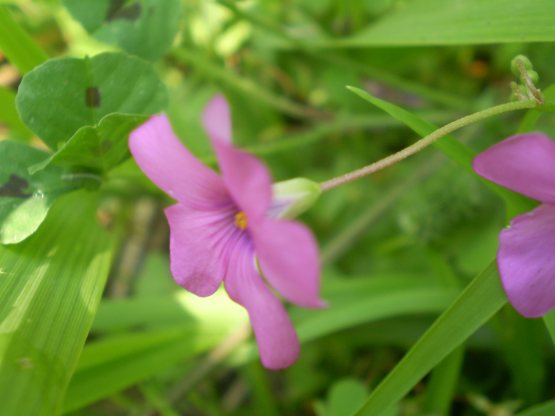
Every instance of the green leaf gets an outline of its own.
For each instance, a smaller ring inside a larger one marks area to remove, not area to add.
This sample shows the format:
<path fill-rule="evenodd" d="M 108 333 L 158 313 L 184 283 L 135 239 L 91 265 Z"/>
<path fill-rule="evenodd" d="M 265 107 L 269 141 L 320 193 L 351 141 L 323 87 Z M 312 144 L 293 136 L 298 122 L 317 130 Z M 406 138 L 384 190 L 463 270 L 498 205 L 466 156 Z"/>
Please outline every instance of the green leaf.
<path fill-rule="evenodd" d="M 161 57 L 170 47 L 177 32 L 181 13 L 181 4 L 179 0 L 137 0 L 133 1 L 113 0 L 64 0 L 64 4 L 69 11 L 84 27 L 91 34 L 100 41 L 119 46 L 129 53 L 151 60 L 155 60 Z"/>
<path fill-rule="evenodd" d="M 150 115 L 160 111 L 165 107 L 167 100 L 167 91 L 151 65 L 141 59 L 118 53 L 104 53 L 90 58 L 79 59 L 75 58 L 65 58 L 50 60 L 24 76 L 18 91 L 16 102 L 22 121 L 52 149 L 59 150 L 82 126 L 95 126 L 109 113 L 120 113 L 132 115 Z M 80 142 L 87 139 L 88 135 L 80 135 Z M 72 151 L 76 151 L 75 144 L 72 144 Z"/>
<path fill-rule="evenodd" d="M 362 405 L 367 394 L 364 384 L 355 379 L 345 379 L 335 382 L 330 390 L 327 402 L 327 407 L 324 416 L 342 416 L 351 414 L 357 410 Z"/>
<path fill-rule="evenodd" d="M 517 313 L 511 306 L 507 305 L 496 317 L 494 321 L 501 342 L 500 351 L 505 356 L 505 362 L 510 370 L 515 392 L 520 399 L 526 404 L 533 404 L 539 402 L 542 397 L 547 375 L 547 352 L 545 348 L 545 329 L 541 320 L 535 320 L 527 319 Z"/>
<path fill-rule="evenodd" d="M 387 46 L 457 45 L 527 42 L 546 42 L 555 40 L 555 3 L 550 0 L 536 0 L 528 2 L 517 0 L 466 0 L 462 1 L 450 0 L 416 0 L 407 3 L 361 32 L 350 38 L 338 42 L 341 46 L 358 47 Z"/>
<path fill-rule="evenodd" d="M 86 346 L 74 377 L 71 381 L 63 411 L 72 411 L 111 395 L 142 380 L 161 372 L 219 344 L 225 337 L 246 323 L 246 314 L 243 309 L 233 302 L 221 291 L 209 298 L 199 298 L 189 293 L 182 291 L 173 296 L 159 296 L 148 298 L 103 301 L 92 331 L 101 331 L 122 330 L 146 326 L 149 330 L 133 333 L 127 332 L 109 336 Z"/>
<path fill-rule="evenodd" d="M 492 263 L 468 285 L 464 291 L 419 340 L 374 391 L 355 415 L 366 415 L 379 416 L 409 392 L 412 387 L 445 357 L 460 345 L 495 314 L 507 301 L 494 263 Z"/>
<path fill-rule="evenodd" d="M 0 247 L 0 297 L 2 301 L 0 308 L 0 389 L 2 393 L 2 413 L 8 415 L 54 415 L 60 412 L 63 398 L 89 330 L 106 281 L 117 236 L 114 232 L 107 232 L 96 221 L 97 198 L 92 194 L 74 193 L 59 200 L 53 207 L 46 221 L 34 236 L 17 246 Z"/>
<path fill-rule="evenodd" d="M 301 343 L 310 342 L 330 334 L 362 324 L 399 316 L 419 314 L 436 314 L 442 312 L 459 293 L 456 288 L 439 285 L 437 279 L 431 279 L 421 276 L 392 276 L 367 276 L 363 278 L 326 280 L 322 292 L 330 307 L 318 310 L 291 309 L 290 315 L 296 328 Z M 236 364 L 243 364 L 258 357 L 258 351 L 252 343 L 251 345 L 238 353 L 234 358 Z"/>
<path fill-rule="evenodd" d="M 14 91 L 5 87 L 0 86 L 0 107 L 2 110 L 0 113 L 0 123 L 4 123 L 7 127 L 11 129 L 12 137 L 16 136 L 22 139 L 30 139 L 32 134 L 25 126 L 20 119 L 16 109 L 15 103 L 16 95 Z"/>
<path fill-rule="evenodd" d="M 458 293 L 457 289 L 438 286 L 437 282 L 427 279 L 415 277 L 377 277 L 344 282 L 338 281 L 328 284 L 324 291 L 324 295 L 332 307 L 319 310 L 294 310 L 292 314 L 301 341 L 305 342 L 364 323 L 395 316 L 409 314 L 436 313 L 445 309 Z"/>
<path fill-rule="evenodd" d="M 215 346 L 223 339 L 220 334 L 213 334 L 200 331 L 190 325 L 185 327 L 154 331 L 147 331 L 135 334 L 129 333 L 93 343 L 84 349 L 82 359 L 70 384 L 63 408 L 64 412 L 72 411 L 93 403 L 101 399 L 112 395 L 147 378 L 166 370 Z"/>
<path fill-rule="evenodd" d="M 436 415 L 446 415 L 450 414 L 450 408 L 459 378 L 464 356 L 465 347 L 461 346 L 448 355 L 443 361 L 436 366 L 432 373 L 426 388 L 425 400 L 423 408 L 425 414 Z"/>
<path fill-rule="evenodd" d="M 170 296 L 149 296 L 126 299 L 110 300 L 104 300 L 101 304 L 93 326 L 93 331 L 101 333 L 118 331 L 140 327 L 145 328 L 159 328 L 163 326 L 173 326 L 189 322 L 208 322 L 212 328 L 225 329 L 234 326 L 244 314 L 243 309 L 233 302 L 220 290 L 208 298 L 201 298 L 184 291 L 180 291 Z"/>
<path fill-rule="evenodd" d="M 84 182 L 72 180 L 76 178 L 59 167 L 50 167 L 35 175 L 29 175 L 28 167 L 44 159 L 47 154 L 39 150 L 18 142 L 8 141 L 0 141 L 0 153 L 3 159 L 0 165 L 0 243 L 5 244 L 18 243 L 34 233 L 45 218 L 49 209 L 56 198 L 62 194 L 74 189 Z"/>
<path fill-rule="evenodd" d="M 552 416 L 555 412 L 555 400 L 551 400 L 538 405 L 537 405 L 518 413 L 517 416 Z"/>
<path fill-rule="evenodd" d="M 379 108 L 406 125 L 418 134 L 424 136 L 432 133 L 439 128 L 425 120 L 424 120 L 400 107 L 371 95 L 367 92 L 359 88 L 353 87 L 346 87 L 362 98 Z M 448 135 L 436 141 L 433 145 L 436 147 L 452 160 L 468 171 L 474 174 L 472 167 L 472 161 L 476 154 L 474 151 L 452 137 Z M 494 191 L 506 202 L 510 217 L 526 212 L 534 207 L 535 203 L 521 195 L 483 179 L 480 179 L 486 186 Z"/>
<path fill-rule="evenodd" d="M 48 57 L 44 51 L 38 47 L 28 33 L 24 31 L 14 19 L 7 6 L 0 6 L 0 49 L 7 57 L 10 62 L 23 74 L 28 72 L 48 59 Z"/>
<path fill-rule="evenodd" d="M 77 165 L 99 171 L 105 172 L 118 165 L 129 156 L 128 145 L 128 137 L 132 130 L 146 120 L 146 116 L 136 116 L 121 114 L 111 114 L 104 117 L 96 126 L 85 126 L 80 129 L 55 153 L 47 159 L 29 169 L 32 174 L 43 169 L 51 163 L 67 166 L 73 166 Z"/>
<path fill-rule="evenodd" d="M 543 316 L 544 325 L 545 325 L 547 329 L 551 339 L 554 344 L 555 344 L 555 311 L 550 311 L 550 312 Z"/>

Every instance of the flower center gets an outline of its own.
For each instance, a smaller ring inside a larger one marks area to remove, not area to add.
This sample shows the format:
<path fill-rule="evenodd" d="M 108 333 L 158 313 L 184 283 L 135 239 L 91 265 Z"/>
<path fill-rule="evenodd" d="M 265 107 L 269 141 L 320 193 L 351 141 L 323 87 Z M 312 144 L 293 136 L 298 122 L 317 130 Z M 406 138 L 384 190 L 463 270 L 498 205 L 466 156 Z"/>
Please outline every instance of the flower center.
<path fill-rule="evenodd" d="M 239 211 L 235 216 L 235 224 L 240 230 L 244 230 L 248 227 L 247 226 L 248 223 L 246 214 L 242 211 Z"/>

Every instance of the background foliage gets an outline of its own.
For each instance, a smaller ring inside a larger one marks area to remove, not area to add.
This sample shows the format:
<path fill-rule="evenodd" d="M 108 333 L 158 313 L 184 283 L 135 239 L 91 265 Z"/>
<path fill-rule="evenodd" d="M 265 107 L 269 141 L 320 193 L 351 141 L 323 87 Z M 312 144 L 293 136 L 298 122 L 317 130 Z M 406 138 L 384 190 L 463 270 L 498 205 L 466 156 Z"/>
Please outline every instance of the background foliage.
<path fill-rule="evenodd" d="M 300 176 L 322 181 L 388 155 L 451 120 L 509 99 L 510 59 L 521 53 L 531 57 L 548 98 L 553 96 L 555 40 L 555 4 L 550 0 L 367 0 L 363 1 L 177 0 L 0 0 L 0 288 L 0 414 L 118 415 L 352 415 L 555 415 L 554 388 L 553 317 L 525 321 L 506 304 L 494 264 L 498 233 L 510 215 L 528 208 L 530 203 L 483 183 L 468 168 L 474 153 L 518 131 L 537 129 L 554 136 L 555 124 L 552 115 L 512 113 L 468 127 L 402 164 L 326 194 L 302 219 L 312 227 L 321 246 L 323 295 L 330 307 L 319 311 L 289 308 L 303 344 L 300 362 L 286 371 L 274 373 L 260 367 L 244 311 L 221 293 L 207 299 L 199 299 L 175 286 L 168 270 L 167 226 L 161 210 L 172 202 L 151 184 L 128 156 L 127 134 L 150 115 L 166 110 L 182 141 L 205 162 L 214 166 L 214 158 L 200 123 L 201 110 L 213 94 L 222 90 L 232 105 L 236 143 L 260 156 L 269 166 L 276 181 Z M 360 88 L 357 95 L 345 88 L 348 84 Z"/>

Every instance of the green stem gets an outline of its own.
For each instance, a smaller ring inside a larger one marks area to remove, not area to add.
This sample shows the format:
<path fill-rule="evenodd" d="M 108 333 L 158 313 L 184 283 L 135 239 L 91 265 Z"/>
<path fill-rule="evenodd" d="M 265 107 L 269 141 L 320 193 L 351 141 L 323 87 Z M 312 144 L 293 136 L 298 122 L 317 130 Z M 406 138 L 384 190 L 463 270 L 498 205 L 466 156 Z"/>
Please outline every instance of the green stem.
<path fill-rule="evenodd" d="M 490 117 L 512 111 L 535 108 L 539 104 L 534 100 L 511 102 L 492 107 L 461 118 L 450 123 L 442 127 L 437 130 L 398 152 L 378 161 L 359 169 L 321 183 L 321 187 L 322 191 L 326 191 L 361 178 L 381 170 L 395 164 L 420 151 L 432 144 L 436 141 L 452 132 Z"/>

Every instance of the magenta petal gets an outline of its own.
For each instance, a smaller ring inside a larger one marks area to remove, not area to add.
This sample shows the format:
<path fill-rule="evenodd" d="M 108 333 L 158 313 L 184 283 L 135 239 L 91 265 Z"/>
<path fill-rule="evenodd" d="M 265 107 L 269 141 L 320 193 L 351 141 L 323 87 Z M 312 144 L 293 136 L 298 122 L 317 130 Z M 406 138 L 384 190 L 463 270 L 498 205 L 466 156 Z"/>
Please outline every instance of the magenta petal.
<path fill-rule="evenodd" d="M 165 115 L 161 114 L 152 117 L 132 132 L 129 139 L 129 148 L 135 160 L 143 172 L 159 187 L 176 200 L 200 208 L 221 203 L 229 198 L 222 179 L 213 171 L 205 166 L 188 151 L 174 134 L 169 121 Z"/>
<path fill-rule="evenodd" d="M 170 227 L 170 251 L 171 271 L 174 278 L 179 285 L 200 296 L 208 296 L 216 291 L 224 277 L 229 259 L 229 251 L 235 244 L 241 233 L 233 224 L 233 210 L 226 210 L 202 211 L 191 209 L 181 204 L 177 204 L 169 207 L 165 211 Z"/>
<path fill-rule="evenodd" d="M 530 212 L 516 217 L 511 223 L 510 227 L 502 231 L 500 237 L 500 245 L 497 258 L 502 282 L 510 302 L 518 312 L 527 317 L 539 317 L 555 307 L 555 207 L 548 205 L 543 205 Z"/>
<path fill-rule="evenodd" d="M 498 184 L 537 200 L 555 205 L 555 142 L 541 133 L 529 133 L 511 137 L 495 145 L 478 155 L 474 160 L 473 166 L 475 171 L 482 176 Z"/>
<path fill-rule="evenodd" d="M 215 95 L 204 109 L 202 119 L 204 127 L 208 135 L 212 140 L 216 139 L 231 144 L 232 142 L 231 116 L 228 104 L 224 96 L 220 95 Z"/>
<path fill-rule="evenodd" d="M 203 114 L 203 120 L 204 126 L 214 146 L 224 181 L 232 197 L 239 208 L 246 213 L 250 223 L 260 221 L 265 215 L 271 201 L 271 178 L 265 166 L 255 157 L 247 153 L 234 148 L 231 144 L 231 124 L 229 108 L 223 96 L 217 96 L 208 105 Z"/>
<path fill-rule="evenodd" d="M 248 241 L 242 247 L 238 247 L 225 280 L 225 287 L 231 298 L 247 309 L 257 342 L 262 363 L 268 369 L 282 369 L 291 365 L 297 360 L 300 349 L 299 341 L 293 326 L 283 306 L 264 283 L 262 279 L 258 274 L 255 266 L 253 252 Z"/>
<path fill-rule="evenodd" d="M 263 274 L 273 287 L 279 291 L 287 300 L 304 307 L 322 307 L 326 304 L 319 297 L 319 281 L 320 269 L 317 243 L 307 227 L 298 222 L 281 220 L 277 221 L 268 220 L 251 230 L 258 259 Z"/>

